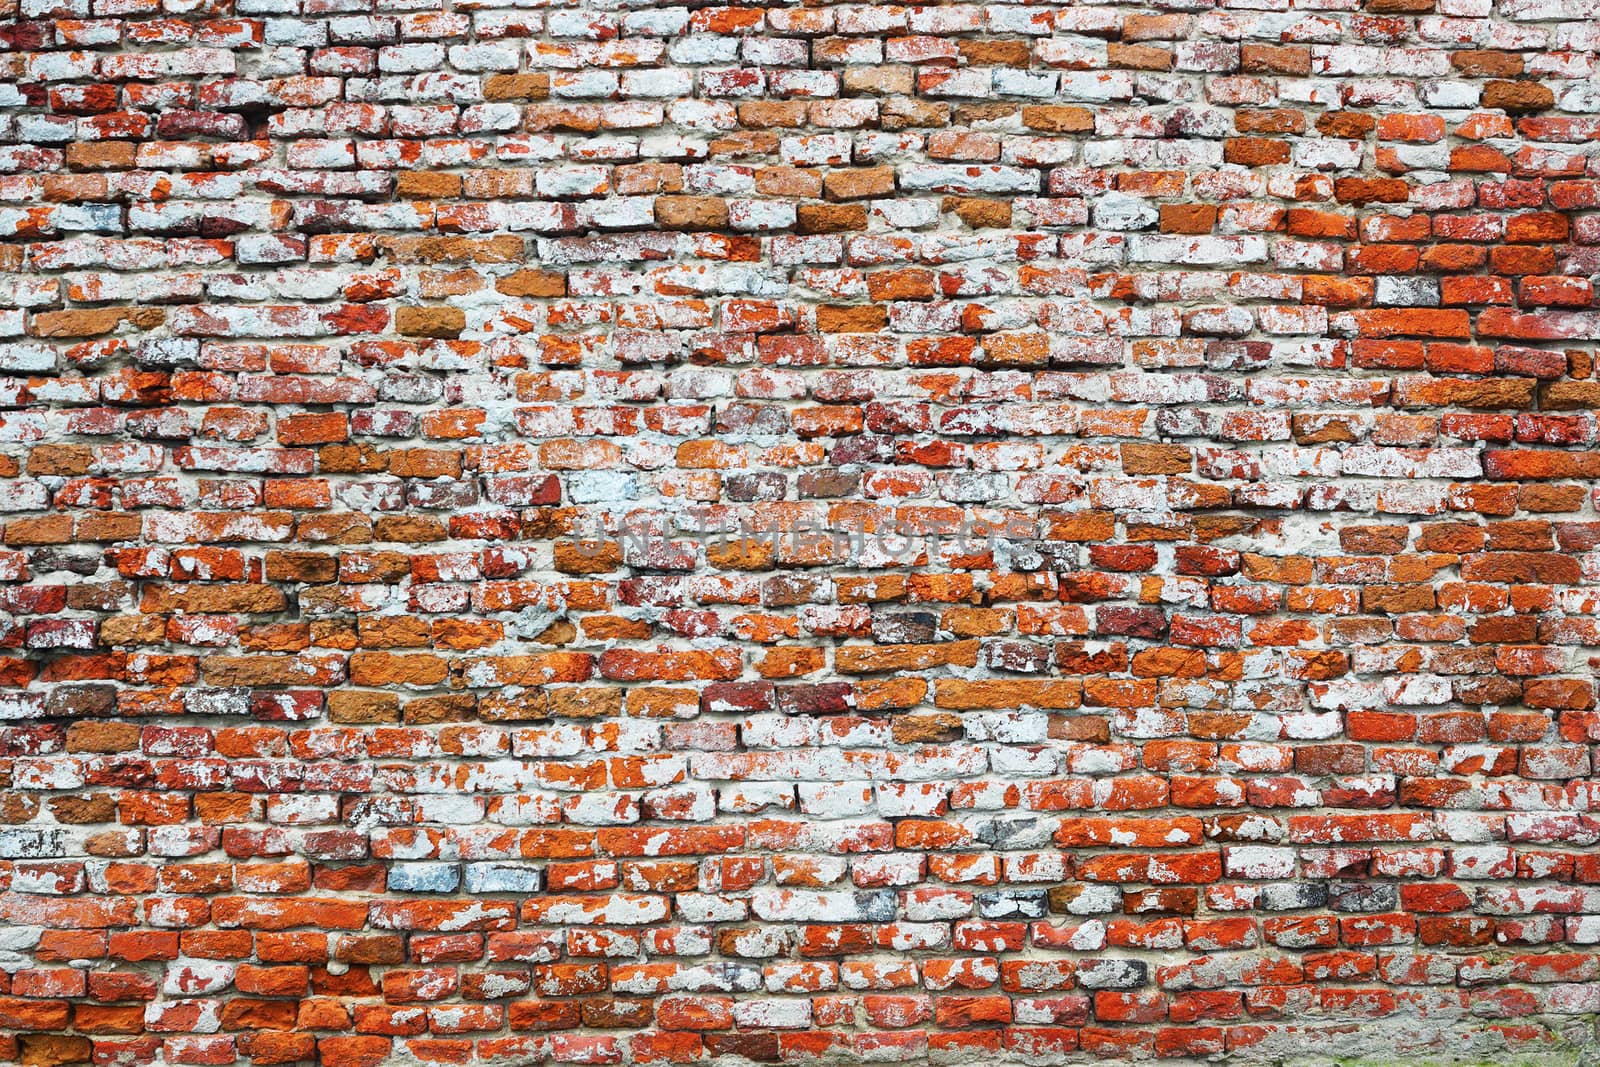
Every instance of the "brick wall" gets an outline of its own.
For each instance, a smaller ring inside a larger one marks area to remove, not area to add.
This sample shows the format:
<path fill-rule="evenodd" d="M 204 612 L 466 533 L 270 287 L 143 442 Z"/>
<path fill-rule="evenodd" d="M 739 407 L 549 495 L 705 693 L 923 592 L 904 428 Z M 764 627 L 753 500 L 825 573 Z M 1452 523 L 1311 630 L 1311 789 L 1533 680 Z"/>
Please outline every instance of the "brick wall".
<path fill-rule="evenodd" d="M 1600 715 L 1593 706 L 1600 627 L 1596 342 L 1600 340 L 1600 7 L 1595 0 L 1265 0 L 1212 3 L 670 6 L 643 0 L 0 0 L 0 1058 L 30 1064 L 448 1065 L 1196 1060 L 1568 1062 L 1594 1049 L 1600 998 Z"/>

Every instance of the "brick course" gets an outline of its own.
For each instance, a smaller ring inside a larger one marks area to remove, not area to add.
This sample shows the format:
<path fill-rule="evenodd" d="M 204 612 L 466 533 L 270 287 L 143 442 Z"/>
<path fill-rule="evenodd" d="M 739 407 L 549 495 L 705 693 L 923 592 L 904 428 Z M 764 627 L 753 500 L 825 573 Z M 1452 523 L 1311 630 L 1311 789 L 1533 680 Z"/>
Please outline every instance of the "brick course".
<path fill-rule="evenodd" d="M 1600 655 L 1600 377 L 1600 92 L 1597 0 L 1271 0 L 1162 4 L 603 4 L 593 0 L 0 0 L 0 1058 L 33 1066 L 931 1062 L 1576 1060 L 1600 1050 L 1600 831 L 1594 667 Z"/>

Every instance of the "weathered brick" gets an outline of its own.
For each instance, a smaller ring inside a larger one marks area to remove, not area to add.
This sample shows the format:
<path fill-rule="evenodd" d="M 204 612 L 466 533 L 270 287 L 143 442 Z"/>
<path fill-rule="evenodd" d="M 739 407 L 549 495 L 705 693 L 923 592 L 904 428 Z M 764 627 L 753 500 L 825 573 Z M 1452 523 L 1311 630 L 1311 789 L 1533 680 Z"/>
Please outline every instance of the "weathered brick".
<path fill-rule="evenodd" d="M 1580 1061 L 1593 1056 L 1600 899 L 1594 765 L 1600 306 L 1594 8 L 1589 0 L 1366 0 L 1303 11 L 1052 4 L 438 4 L 189 4 L 24 0 L 0 34 L 0 787 L 0 1061 L 33 1065 L 794 1062 Z"/>

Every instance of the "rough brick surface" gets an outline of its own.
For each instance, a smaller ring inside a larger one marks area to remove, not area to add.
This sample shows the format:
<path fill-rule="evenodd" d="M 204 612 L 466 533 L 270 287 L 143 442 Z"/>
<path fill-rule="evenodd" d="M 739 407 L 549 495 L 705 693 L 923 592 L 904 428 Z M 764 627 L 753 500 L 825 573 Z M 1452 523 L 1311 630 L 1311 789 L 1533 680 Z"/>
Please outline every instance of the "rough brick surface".
<path fill-rule="evenodd" d="M 0 0 L 0 1058 L 35 1066 L 934 1062 L 1505 1060 L 1564 1063 L 1593 1052 L 1600 1003 L 1599 500 L 1600 6 L 1596 0 L 1357 0 L 716 6 L 553 0 Z"/>

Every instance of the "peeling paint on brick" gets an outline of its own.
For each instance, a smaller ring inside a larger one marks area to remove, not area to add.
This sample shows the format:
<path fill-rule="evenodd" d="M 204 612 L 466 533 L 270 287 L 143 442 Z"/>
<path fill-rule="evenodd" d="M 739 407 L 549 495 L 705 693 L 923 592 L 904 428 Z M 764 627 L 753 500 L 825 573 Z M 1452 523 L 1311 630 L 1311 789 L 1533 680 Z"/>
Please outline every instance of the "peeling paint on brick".
<path fill-rule="evenodd" d="M 1125 1062 L 1574 1064 L 1599 1056 L 1600 980 L 1599 593 L 1600 6 L 1593 0 L 1224 0 L 1220 4 L 637 2 L 11 0 L 0 21 L 0 1060 L 33 1066 Z"/>

